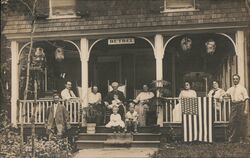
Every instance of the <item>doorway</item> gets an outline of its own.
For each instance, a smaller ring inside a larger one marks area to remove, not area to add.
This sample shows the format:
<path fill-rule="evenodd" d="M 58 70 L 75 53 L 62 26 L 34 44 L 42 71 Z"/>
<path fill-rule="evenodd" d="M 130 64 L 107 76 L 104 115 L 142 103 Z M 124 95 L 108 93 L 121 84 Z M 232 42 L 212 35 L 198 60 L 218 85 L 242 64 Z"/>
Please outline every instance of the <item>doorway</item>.
<path fill-rule="evenodd" d="M 104 94 L 108 92 L 108 81 L 111 83 L 115 81 L 119 82 L 121 79 L 121 58 L 119 57 L 111 56 L 107 57 L 103 56 L 99 56 L 97 60 L 96 67 L 96 69 L 94 69 L 96 76 L 96 84 L 99 85 L 99 92 L 100 90 L 101 94 Z"/>

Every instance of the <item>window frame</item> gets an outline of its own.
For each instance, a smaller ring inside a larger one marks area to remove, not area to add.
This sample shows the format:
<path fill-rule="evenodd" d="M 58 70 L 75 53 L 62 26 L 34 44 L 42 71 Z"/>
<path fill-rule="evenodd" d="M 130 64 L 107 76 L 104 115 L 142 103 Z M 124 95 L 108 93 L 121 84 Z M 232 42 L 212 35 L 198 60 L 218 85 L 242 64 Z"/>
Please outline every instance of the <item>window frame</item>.
<path fill-rule="evenodd" d="M 54 19 L 69 18 L 74 18 L 78 17 L 76 13 L 76 9 L 73 15 L 53 15 L 53 11 L 52 0 L 49 0 L 49 15 L 48 19 Z M 76 2 L 75 5 L 77 5 Z"/>
<path fill-rule="evenodd" d="M 169 0 L 164 0 L 164 11 L 162 12 L 177 12 L 192 11 L 198 11 L 198 9 L 196 7 L 196 0 L 191 0 L 193 1 L 193 5 L 192 6 L 194 7 L 187 8 L 183 6 L 183 7 L 174 8 L 170 9 L 172 8 L 167 8 L 167 1 Z"/>

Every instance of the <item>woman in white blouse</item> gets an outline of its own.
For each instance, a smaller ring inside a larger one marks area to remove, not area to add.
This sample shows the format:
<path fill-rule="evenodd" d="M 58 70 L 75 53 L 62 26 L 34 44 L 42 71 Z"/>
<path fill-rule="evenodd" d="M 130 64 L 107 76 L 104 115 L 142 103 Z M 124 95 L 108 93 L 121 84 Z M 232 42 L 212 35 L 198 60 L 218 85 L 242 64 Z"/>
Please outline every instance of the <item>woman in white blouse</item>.
<path fill-rule="evenodd" d="M 180 100 L 182 98 L 193 98 L 197 97 L 197 93 L 193 90 L 192 91 L 191 86 L 189 82 L 187 80 L 184 84 L 184 89 L 182 90 L 181 91 L 179 95 Z M 176 122 L 181 122 L 182 116 L 181 111 L 181 107 L 180 103 L 174 106 L 176 107 L 173 110 L 173 121 Z"/>
<path fill-rule="evenodd" d="M 147 118 L 146 114 L 149 108 L 150 100 L 151 99 L 154 97 L 154 93 L 149 91 L 149 89 L 147 85 L 143 85 L 143 91 L 139 93 L 139 94 L 134 101 L 135 103 L 139 103 L 135 106 L 135 111 L 137 111 L 138 115 L 139 115 L 138 120 L 139 125 L 142 126 L 146 126 L 146 118 Z"/>
<path fill-rule="evenodd" d="M 225 95 L 225 91 L 223 89 L 219 88 L 219 85 L 217 81 L 213 81 L 213 88 L 209 91 L 208 96 L 209 97 L 211 97 L 215 99 L 214 106 L 214 107 L 216 110 L 217 119 L 220 115 L 218 114 L 221 113 L 222 118 L 224 118 L 223 111 L 224 110 L 222 106 L 221 105 L 222 99 L 223 101 L 223 96 Z"/>

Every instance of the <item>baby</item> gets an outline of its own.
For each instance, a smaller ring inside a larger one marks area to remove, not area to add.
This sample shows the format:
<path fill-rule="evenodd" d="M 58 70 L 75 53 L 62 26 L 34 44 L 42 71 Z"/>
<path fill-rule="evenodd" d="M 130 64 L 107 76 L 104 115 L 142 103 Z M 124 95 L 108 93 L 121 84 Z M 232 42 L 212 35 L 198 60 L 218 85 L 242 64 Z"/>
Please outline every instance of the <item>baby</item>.
<path fill-rule="evenodd" d="M 125 125 L 125 132 L 133 132 L 137 133 L 138 116 L 138 114 L 135 110 L 134 103 L 132 102 L 130 103 L 129 104 L 129 110 L 126 114 Z"/>
<path fill-rule="evenodd" d="M 112 110 L 113 110 L 113 114 L 111 114 L 110 119 L 110 120 L 106 126 L 104 127 L 111 128 L 112 128 L 113 132 L 116 133 L 116 132 L 120 133 L 121 131 L 125 126 L 124 122 L 122 121 L 121 116 L 122 115 L 118 114 L 118 107 L 114 106 Z"/>
<path fill-rule="evenodd" d="M 112 102 L 112 104 L 108 105 L 109 110 L 110 109 L 114 109 L 112 108 L 116 106 L 117 107 L 119 107 L 121 105 L 122 105 L 121 99 L 120 101 L 118 95 L 114 94 Z"/>

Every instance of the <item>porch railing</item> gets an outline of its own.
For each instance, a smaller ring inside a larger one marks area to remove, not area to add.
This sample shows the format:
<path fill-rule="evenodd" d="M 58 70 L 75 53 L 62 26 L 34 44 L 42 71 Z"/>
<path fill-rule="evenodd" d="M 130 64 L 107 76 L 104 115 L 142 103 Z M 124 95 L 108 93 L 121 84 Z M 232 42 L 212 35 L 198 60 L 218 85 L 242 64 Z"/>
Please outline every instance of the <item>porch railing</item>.
<path fill-rule="evenodd" d="M 215 123 L 228 123 L 231 110 L 231 106 L 230 101 L 229 99 L 224 99 L 221 103 L 214 101 L 213 110 L 213 118 Z M 34 111 L 35 105 L 34 100 L 19 100 L 17 107 L 17 123 L 21 124 L 21 119 L 23 119 L 23 123 L 26 124 L 31 124 L 31 120 L 33 109 Z M 163 122 L 166 123 L 181 123 L 181 120 L 177 121 L 174 119 L 175 115 L 181 115 L 181 110 L 178 114 L 173 112 L 175 107 L 180 103 L 180 99 L 178 98 L 165 98 L 165 105 L 163 108 Z M 81 102 L 79 98 L 68 101 L 61 101 L 61 103 L 65 106 L 69 113 L 69 122 L 72 124 L 77 124 L 81 122 Z M 44 124 L 45 122 L 46 112 L 49 106 L 53 104 L 53 100 L 37 100 L 35 115 L 35 124 Z"/>
<path fill-rule="evenodd" d="M 21 119 L 23 119 L 23 124 L 29 124 L 31 123 L 31 119 L 34 108 L 35 108 L 35 124 L 44 124 L 45 122 L 46 112 L 49 106 L 50 106 L 53 104 L 53 100 L 48 100 L 37 100 L 36 109 L 34 100 L 19 100 L 17 107 L 17 123 L 21 124 Z M 62 104 L 65 106 L 69 113 L 69 122 L 72 124 L 79 124 L 81 117 L 80 118 L 81 103 L 79 98 L 67 101 L 61 101 L 61 105 Z"/>
<path fill-rule="evenodd" d="M 231 110 L 230 98 L 225 98 L 220 102 L 219 102 L 215 100 L 214 99 L 212 107 L 213 106 L 212 111 L 213 109 L 213 117 L 214 123 L 228 123 L 229 121 L 229 117 Z M 165 106 L 163 109 L 163 122 L 166 123 L 181 123 L 181 119 L 177 120 L 173 118 L 177 117 L 174 115 L 179 115 L 180 119 L 181 117 L 181 111 L 178 112 L 180 113 L 175 113 L 174 110 L 177 106 L 180 106 L 180 98 L 164 98 L 165 100 Z"/>

